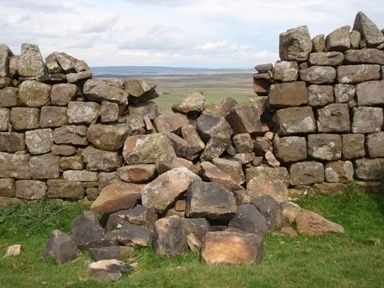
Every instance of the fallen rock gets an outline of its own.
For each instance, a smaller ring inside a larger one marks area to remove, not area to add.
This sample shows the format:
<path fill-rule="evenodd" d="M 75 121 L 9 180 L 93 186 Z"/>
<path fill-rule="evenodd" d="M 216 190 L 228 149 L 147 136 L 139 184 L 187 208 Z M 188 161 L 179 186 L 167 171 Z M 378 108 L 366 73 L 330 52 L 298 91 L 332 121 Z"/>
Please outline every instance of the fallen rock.
<path fill-rule="evenodd" d="M 277 202 L 282 203 L 288 201 L 288 191 L 287 187 L 282 180 L 278 178 L 274 178 L 266 174 L 261 174 L 254 177 L 247 183 L 247 194 L 251 197 L 251 201 L 259 196 L 268 195 L 274 198 Z"/>
<path fill-rule="evenodd" d="M 150 246 L 152 243 L 153 234 L 153 230 L 147 227 L 144 227 L 132 224 L 128 222 L 124 223 L 118 233 L 118 241 L 124 245 L 129 246 Z"/>
<path fill-rule="evenodd" d="M 170 133 L 178 131 L 180 128 L 184 126 L 189 124 L 189 122 L 187 116 L 183 114 L 177 113 L 170 113 L 166 114 L 163 114 L 159 116 L 154 120 L 154 124 L 157 131 L 161 133 Z"/>
<path fill-rule="evenodd" d="M 202 248 L 201 257 L 208 265 L 217 265 L 240 264 L 249 264 L 261 261 L 263 254 L 263 238 L 255 234 L 250 234 L 234 232 L 221 231 L 217 232 L 207 232 Z"/>
<path fill-rule="evenodd" d="M 253 106 L 249 104 L 239 104 L 235 105 L 225 118 L 230 125 L 233 130 L 235 134 L 242 133 L 248 133 L 252 134 L 253 133 L 262 132 L 262 128 L 260 118 L 260 112 Z"/>
<path fill-rule="evenodd" d="M 207 111 L 203 111 L 205 112 L 201 114 L 197 120 L 196 125 L 197 130 L 199 134 L 205 142 L 212 138 L 216 136 L 220 133 L 224 138 L 228 138 L 233 134 L 233 130 L 229 124 L 224 118 L 220 117 L 216 117 L 209 115 L 205 113 Z"/>
<path fill-rule="evenodd" d="M 106 172 L 113 171 L 120 167 L 122 163 L 122 159 L 119 152 L 106 151 L 97 149 L 92 146 L 89 146 L 83 150 L 81 154 L 83 160 L 86 165 L 87 170 L 92 171 L 104 171 Z"/>
<path fill-rule="evenodd" d="M 72 222 L 71 226 L 72 232 L 72 238 L 73 240 L 79 248 L 87 248 L 97 246 L 98 242 L 102 240 L 104 236 L 104 231 L 94 213 L 90 211 L 86 211 L 81 215 L 77 216 Z"/>
<path fill-rule="evenodd" d="M 245 181 L 244 172 L 243 174 L 242 164 L 239 162 L 234 160 L 230 160 L 222 158 L 217 158 L 213 159 L 213 164 L 221 170 L 226 173 L 235 181 L 240 185 L 244 183 Z"/>
<path fill-rule="evenodd" d="M 241 190 L 242 186 L 237 182 L 228 174 L 224 171 L 222 171 L 219 167 L 209 162 L 205 161 L 200 163 L 200 165 L 203 170 L 204 176 L 208 178 L 211 182 L 213 182 L 217 183 L 230 190 L 233 191 Z"/>
<path fill-rule="evenodd" d="M 254 233 L 259 236 L 262 237 L 268 230 L 265 217 L 258 210 L 254 205 L 250 204 L 244 204 L 239 206 L 238 206 L 236 214 L 229 222 L 228 227 L 234 228 L 249 233 Z"/>
<path fill-rule="evenodd" d="M 329 34 L 326 38 L 326 50 L 329 51 L 344 51 L 350 48 L 351 45 L 351 41 L 350 26 L 341 26 L 343 27 L 338 28 Z"/>
<path fill-rule="evenodd" d="M 304 209 L 300 209 L 300 210 L 296 217 L 296 221 L 297 229 L 300 234 L 313 235 L 336 234 L 344 234 L 344 228 L 338 224 L 331 221 L 313 212 Z"/>
<path fill-rule="evenodd" d="M 90 248 L 89 250 L 91 258 L 95 261 L 106 260 L 115 259 L 121 261 L 127 261 L 133 258 L 134 254 L 134 252 L 133 247 L 127 246 L 109 246 L 107 247 L 102 247 Z"/>
<path fill-rule="evenodd" d="M 108 260 L 102 260 L 89 264 L 87 271 L 87 275 L 92 278 L 103 281 L 112 282 L 119 280 L 122 276 L 122 275 L 133 271 L 133 269 L 127 264 L 115 259 L 110 259 Z"/>
<path fill-rule="evenodd" d="M 147 227 L 153 227 L 154 223 L 157 219 L 156 211 L 152 208 L 148 208 L 141 205 L 137 205 L 133 208 L 128 210 L 121 210 L 113 213 L 109 215 L 108 220 L 106 226 L 107 231 L 111 231 L 116 229 L 120 229 L 124 223 L 128 222 L 137 225 Z"/>
<path fill-rule="evenodd" d="M 282 223 L 283 223 L 283 217 L 281 205 L 272 197 L 268 195 L 264 195 L 259 197 L 251 199 L 251 204 L 253 204 L 257 209 L 265 218 L 266 224 L 268 228 L 269 231 L 274 231 L 280 228 Z"/>
<path fill-rule="evenodd" d="M 141 102 L 143 103 L 131 104 L 131 102 L 128 108 L 129 114 L 129 115 L 134 116 L 141 116 L 139 117 L 148 116 L 149 120 L 153 120 L 158 117 L 159 113 L 158 110 L 157 105 L 155 102 L 151 101 Z"/>

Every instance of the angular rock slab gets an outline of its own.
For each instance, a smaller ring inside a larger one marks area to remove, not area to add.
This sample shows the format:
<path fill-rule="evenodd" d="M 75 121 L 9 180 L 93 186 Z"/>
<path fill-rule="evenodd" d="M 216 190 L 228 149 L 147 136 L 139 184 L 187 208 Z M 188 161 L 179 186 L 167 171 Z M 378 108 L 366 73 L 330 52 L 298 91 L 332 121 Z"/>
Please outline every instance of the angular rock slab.
<path fill-rule="evenodd" d="M 345 65 L 337 67 L 337 78 L 339 83 L 346 84 L 358 83 L 373 80 L 378 80 L 381 78 L 380 71 L 380 65 L 368 64 L 360 64 L 358 65 Z"/>
<path fill-rule="evenodd" d="M 275 199 L 270 196 L 266 195 L 264 195 L 251 200 L 251 204 L 253 204 L 257 209 L 265 218 L 267 226 L 269 231 L 273 231 L 278 229 L 282 225 L 283 219 L 282 210 L 281 206 Z"/>
<path fill-rule="evenodd" d="M 287 32 L 280 34 L 279 39 L 279 52 L 281 60 L 290 61 L 306 61 L 308 58 L 308 56 L 312 50 L 312 41 L 307 26 L 301 26 L 296 28 L 288 30 Z"/>
<path fill-rule="evenodd" d="M 330 66 L 311 66 L 311 67 L 304 69 L 300 70 L 300 78 L 301 80 L 309 82 L 313 84 L 329 84 L 333 83 L 336 78 L 336 69 Z"/>
<path fill-rule="evenodd" d="M 175 168 L 171 170 L 166 172 L 158 177 L 150 183 L 144 186 L 141 195 L 143 205 L 150 208 L 154 208 L 156 212 L 161 214 L 165 212 L 169 207 L 180 195 L 186 192 L 192 181 L 201 179 L 187 168 L 181 167 L 183 168 Z"/>
<path fill-rule="evenodd" d="M 301 234 L 312 235 L 337 234 L 344 234 L 344 229 L 342 226 L 327 219 L 322 216 L 310 211 L 301 208 L 295 219 L 297 227 L 297 231 Z"/>
<path fill-rule="evenodd" d="M 172 107 L 173 111 L 185 114 L 192 113 L 199 113 L 203 111 L 205 99 L 204 95 L 200 93 L 191 93 L 184 97 L 177 103 L 175 103 Z"/>
<path fill-rule="evenodd" d="M 255 234 L 248 234 L 244 233 L 221 231 L 223 232 L 207 232 L 202 248 L 201 257 L 208 265 L 249 264 L 261 261 L 263 254 L 263 238 Z"/>
<path fill-rule="evenodd" d="M 108 151 L 97 149 L 92 146 L 89 146 L 83 150 L 81 154 L 84 162 L 86 165 L 87 170 L 92 171 L 106 171 L 104 172 L 114 171 L 122 165 L 122 159 L 119 152 Z"/>
<path fill-rule="evenodd" d="M 334 161 L 336 162 L 332 162 L 326 163 L 325 168 L 325 178 L 327 182 L 336 183 L 348 183 L 352 181 L 353 181 L 354 170 L 353 165 L 351 161 Z"/>
<path fill-rule="evenodd" d="M 101 102 L 104 100 L 117 103 L 122 105 L 127 104 L 127 100 L 128 96 L 125 90 L 123 81 L 119 80 L 110 80 L 94 79 L 90 79 L 85 82 L 83 89 L 83 93 L 88 99 L 95 100 Z"/>
<path fill-rule="evenodd" d="M 233 130 L 235 134 L 242 133 L 251 133 L 262 132 L 262 128 L 260 118 L 260 113 L 257 108 L 247 104 L 238 104 L 234 106 L 230 112 L 225 118 L 230 125 Z"/>
<path fill-rule="evenodd" d="M 86 211 L 81 215 L 77 216 L 72 222 L 71 226 L 72 234 L 72 238 L 73 240 L 79 248 L 87 248 L 92 247 L 97 245 L 97 243 L 101 241 L 104 236 L 104 231 L 99 222 L 98 218 L 96 218 L 95 214 L 90 211 Z"/>
<path fill-rule="evenodd" d="M 326 38 L 326 50 L 329 51 L 344 51 L 350 48 L 351 44 L 351 41 L 350 26 L 343 26 L 339 28 L 338 28 L 330 33 Z"/>
<path fill-rule="evenodd" d="M 324 166 L 322 163 L 313 161 L 306 161 L 304 162 L 298 162 L 291 165 L 290 170 L 290 183 L 292 186 L 303 185 L 311 185 L 317 183 L 324 183 Z"/>
<path fill-rule="evenodd" d="M 254 205 L 250 204 L 243 204 L 238 207 L 236 215 L 232 218 L 228 225 L 228 227 L 234 228 L 248 233 L 254 233 L 262 237 L 268 231 L 268 227 L 264 215 L 260 213 Z"/>
<path fill-rule="evenodd" d="M 368 47 L 375 47 L 384 42 L 384 36 L 383 34 L 372 20 L 367 17 L 363 12 L 358 12 L 355 18 L 353 29 L 359 32 L 360 32 L 362 39 L 364 39 L 367 43 Z"/>
<path fill-rule="evenodd" d="M 345 52 L 345 60 L 347 63 L 356 64 L 377 64 L 384 65 L 384 51 L 376 49 L 372 49 L 368 48 L 369 49 L 355 50 L 349 50 Z"/>
<path fill-rule="evenodd" d="M 123 274 L 127 273 L 132 272 L 133 269 L 127 264 L 115 259 L 111 259 L 107 260 L 102 260 L 89 264 L 87 271 L 87 275 L 92 278 L 103 281 L 109 282 L 113 282 L 119 280 Z"/>
<path fill-rule="evenodd" d="M 125 124 L 115 125 L 93 124 L 89 126 L 87 136 L 88 141 L 91 143 L 97 148 L 104 150 L 112 151 L 119 150 L 123 145 L 126 138 L 129 133 L 129 129 Z"/>
<path fill-rule="evenodd" d="M 118 241 L 124 245 L 131 246 L 149 246 L 152 244 L 153 236 L 153 231 L 151 228 L 135 225 L 128 222 L 124 223 L 118 233 Z"/>
<path fill-rule="evenodd" d="M 374 107 L 358 107 L 353 109 L 352 132 L 355 133 L 372 133 L 381 131 L 383 123 L 383 112 L 382 108 Z"/>
<path fill-rule="evenodd" d="M 130 165 L 122 167 L 121 167 L 117 170 L 117 174 L 121 180 L 126 181 L 124 182 L 141 183 L 147 183 L 155 178 L 156 172 L 156 165 L 152 164 L 137 164 L 135 165 Z"/>
<path fill-rule="evenodd" d="M 288 201 L 288 191 L 287 187 L 281 179 L 272 177 L 266 174 L 261 174 L 254 177 L 247 183 L 247 194 L 253 199 L 264 195 L 268 195 L 275 199 L 278 203 L 283 203 Z"/>
<path fill-rule="evenodd" d="M 316 125 L 314 116 L 312 108 L 307 106 L 308 107 L 295 107 L 282 109 L 277 111 L 275 115 L 275 121 L 278 125 L 279 129 L 279 132 L 283 135 L 302 134 L 314 132 L 316 131 Z"/>
<path fill-rule="evenodd" d="M 308 100 L 308 95 L 306 86 L 304 81 L 296 81 L 298 82 L 283 83 L 279 83 L 271 85 L 269 92 L 268 100 L 270 105 L 274 107 L 278 107 L 297 106 L 307 104 Z"/>
<path fill-rule="evenodd" d="M 128 101 L 129 99 L 129 103 L 131 103 L 135 104 L 144 102 L 153 99 L 157 98 L 159 96 L 156 92 L 155 90 L 156 86 L 144 80 L 129 80 L 125 82 L 125 86 L 129 96 Z"/>
<path fill-rule="evenodd" d="M 356 86 L 357 104 L 360 106 L 366 106 L 383 105 L 384 103 L 384 81 L 382 80 L 380 81 L 372 81 L 361 83 Z"/>

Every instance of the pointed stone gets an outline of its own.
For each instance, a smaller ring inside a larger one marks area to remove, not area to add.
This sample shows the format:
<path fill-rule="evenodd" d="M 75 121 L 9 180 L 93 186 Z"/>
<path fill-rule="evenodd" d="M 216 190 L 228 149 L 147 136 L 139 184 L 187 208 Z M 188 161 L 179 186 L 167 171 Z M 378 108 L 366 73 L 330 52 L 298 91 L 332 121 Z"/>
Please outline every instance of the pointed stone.
<path fill-rule="evenodd" d="M 370 47 L 375 47 L 384 42 L 384 36 L 383 34 L 372 20 L 367 17 L 363 12 L 358 12 L 358 13 L 355 18 L 353 29 L 359 32 L 360 32 L 362 39 L 366 41 L 369 48 Z"/>

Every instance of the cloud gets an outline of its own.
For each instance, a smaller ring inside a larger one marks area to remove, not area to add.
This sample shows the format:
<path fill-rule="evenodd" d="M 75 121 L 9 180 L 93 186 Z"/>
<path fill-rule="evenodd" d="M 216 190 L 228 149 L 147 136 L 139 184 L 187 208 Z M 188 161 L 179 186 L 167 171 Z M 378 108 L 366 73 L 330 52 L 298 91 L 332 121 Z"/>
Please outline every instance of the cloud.
<path fill-rule="evenodd" d="M 119 15 L 113 14 L 105 14 L 103 15 L 99 15 L 96 17 L 89 17 L 83 21 L 84 22 L 80 25 L 76 25 L 71 29 L 70 30 L 71 32 L 80 33 L 98 33 L 110 30 L 112 27 L 117 21 L 119 17 Z"/>
<path fill-rule="evenodd" d="M 238 44 L 234 43 L 230 43 L 226 41 L 219 41 L 217 42 L 210 42 L 200 45 L 196 46 L 196 50 L 203 51 L 223 52 L 230 52 L 247 49 L 247 46 L 245 45 Z"/>

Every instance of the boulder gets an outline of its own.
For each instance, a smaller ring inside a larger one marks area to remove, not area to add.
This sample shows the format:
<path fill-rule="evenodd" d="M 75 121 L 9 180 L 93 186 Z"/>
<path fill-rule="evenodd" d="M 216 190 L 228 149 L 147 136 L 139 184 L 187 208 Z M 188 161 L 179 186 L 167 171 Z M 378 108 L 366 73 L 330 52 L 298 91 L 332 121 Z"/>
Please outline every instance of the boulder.
<path fill-rule="evenodd" d="M 26 131 L 25 136 L 25 142 L 29 152 L 32 154 L 42 154 L 50 152 L 52 147 L 53 143 L 52 129 L 39 129 L 31 131 Z"/>
<path fill-rule="evenodd" d="M 313 49 L 314 52 L 323 52 L 325 49 L 325 36 L 324 34 L 320 34 L 318 35 L 317 35 L 312 39 Z"/>
<path fill-rule="evenodd" d="M 260 118 L 260 112 L 253 106 L 249 104 L 239 104 L 235 105 L 225 118 L 230 125 L 233 130 L 235 134 L 242 133 L 253 133 L 262 132 L 262 128 Z"/>
<path fill-rule="evenodd" d="M 42 258 L 50 258 L 50 257 L 54 258 L 55 262 L 60 265 L 74 260 L 80 257 L 81 253 L 73 240 L 67 235 L 59 230 L 54 230 L 46 245 L 45 245 L 41 254 Z"/>
<path fill-rule="evenodd" d="M 83 93 L 88 99 L 93 100 L 100 102 L 104 101 L 108 101 L 116 103 L 123 105 L 127 104 L 127 93 L 124 87 L 124 82 L 121 80 L 110 80 L 94 79 L 90 79 L 85 82 L 83 89 Z"/>
<path fill-rule="evenodd" d="M 212 182 L 213 182 L 217 183 L 230 190 L 233 191 L 241 190 L 242 186 L 227 173 L 215 165 L 209 162 L 204 161 L 204 162 L 199 163 L 203 171 L 204 176 L 210 180 Z"/>
<path fill-rule="evenodd" d="M 332 134 L 312 134 L 308 136 L 308 155 L 316 159 L 323 160 L 336 160 L 341 158 L 341 154 L 342 146 L 341 139 L 340 135 Z"/>
<path fill-rule="evenodd" d="M 40 119 L 40 126 L 43 128 L 53 128 L 62 126 L 68 124 L 67 107 L 46 106 L 45 106 L 41 108 Z"/>
<path fill-rule="evenodd" d="M 375 47 L 384 42 L 384 36 L 383 34 L 372 20 L 367 17 L 363 12 L 358 12 L 355 18 L 353 29 L 361 33 L 361 38 L 367 42 L 368 47 Z"/>
<path fill-rule="evenodd" d="M 329 34 L 326 38 L 326 50 L 329 51 L 344 51 L 350 48 L 351 44 L 351 38 L 350 31 L 351 27 L 349 26 L 343 26 L 339 28 L 338 28 Z"/>
<path fill-rule="evenodd" d="M 156 252 L 161 255 L 165 255 L 170 257 L 174 257 L 182 253 L 187 251 L 188 247 L 185 233 L 184 232 L 182 219 L 177 216 L 170 216 L 157 220 L 154 225 L 153 247 Z"/>
<path fill-rule="evenodd" d="M 134 165 L 130 165 L 118 168 L 117 170 L 117 174 L 122 181 L 136 183 L 147 183 L 155 178 L 156 174 L 156 165 L 154 164 L 138 164 Z"/>
<path fill-rule="evenodd" d="M 51 96 L 50 94 L 51 99 L 51 103 L 54 105 L 63 106 L 67 106 L 74 98 L 78 93 L 78 88 L 75 84 L 65 83 L 60 83 L 52 86 L 51 91 Z"/>
<path fill-rule="evenodd" d="M 308 100 L 308 95 L 306 86 L 304 81 L 297 81 L 295 82 L 283 83 L 279 83 L 271 85 L 269 92 L 268 98 L 269 104 L 273 107 L 278 107 L 297 106 L 307 104 Z"/>
<path fill-rule="evenodd" d="M 102 101 L 101 110 L 101 122 L 104 123 L 108 123 L 115 122 L 118 120 L 119 116 L 119 107 L 117 103 L 114 103 L 106 101 Z"/>
<path fill-rule="evenodd" d="M 57 128 L 53 131 L 53 139 L 56 145 L 57 144 L 71 144 L 75 145 L 84 146 L 88 145 L 87 134 L 87 126 L 66 125 L 61 127 Z"/>
<path fill-rule="evenodd" d="M 352 133 L 372 133 L 381 131 L 383 123 L 383 112 L 382 108 L 370 107 L 359 107 L 353 108 Z"/>
<path fill-rule="evenodd" d="M 75 200 L 84 199 L 85 189 L 81 184 L 81 182 L 79 182 L 69 181 L 61 179 L 49 179 L 47 182 L 48 187 L 47 196 L 49 198 L 59 198 L 66 199 Z"/>
<path fill-rule="evenodd" d="M 280 204 L 272 197 L 268 195 L 264 195 L 259 197 L 251 199 L 251 204 L 253 204 L 257 209 L 265 218 L 266 224 L 268 228 L 269 231 L 273 231 L 279 229 L 282 224 L 283 220 L 282 209 Z"/>
<path fill-rule="evenodd" d="M 18 73 L 20 76 L 27 77 L 43 76 L 45 73 L 45 65 L 38 46 L 34 44 L 28 43 L 23 43 L 21 46 L 21 54 L 18 60 Z"/>
<path fill-rule="evenodd" d="M 100 150 L 95 148 L 91 146 L 89 146 L 83 150 L 81 154 L 83 158 L 83 160 L 86 165 L 87 170 L 94 171 L 103 171 L 107 172 L 116 170 L 117 168 L 121 167 L 122 161 L 121 157 L 119 152 L 115 152 Z"/>
<path fill-rule="evenodd" d="M 107 282 L 114 282 L 120 279 L 122 275 L 127 273 L 132 272 L 133 269 L 127 264 L 115 259 L 110 259 L 106 260 L 102 260 L 95 262 L 90 263 L 87 269 L 87 273 L 88 277 Z"/>
<path fill-rule="evenodd" d="M 278 178 L 274 178 L 269 175 L 265 174 L 261 174 L 254 177 L 247 183 L 247 193 L 251 198 L 251 200 L 264 195 L 268 195 L 274 198 L 277 202 L 282 203 L 288 201 L 288 190 L 286 184 L 282 180 Z"/>
<path fill-rule="evenodd" d="M 18 97 L 18 90 L 20 89 L 13 87 L 6 87 L 2 89 L 0 89 L 0 107 L 11 107 L 18 106 L 20 103 L 20 101 Z"/>
<path fill-rule="evenodd" d="M 282 162 L 292 162 L 301 161 L 307 159 L 307 143 L 305 137 L 293 136 L 287 137 L 275 137 L 273 144 L 275 154 L 278 160 Z"/>
<path fill-rule="evenodd" d="M 300 209 L 299 213 L 297 214 L 296 219 L 297 230 L 300 234 L 311 235 L 337 234 L 344 234 L 344 228 L 338 224 L 331 221 L 313 212 L 304 209 Z"/>
<path fill-rule="evenodd" d="M 376 132 L 378 133 L 368 134 L 366 137 L 366 149 L 370 158 L 373 158 L 384 157 L 384 149 L 383 145 L 384 141 L 384 132 Z"/>
<path fill-rule="evenodd" d="M 297 62 L 293 61 L 277 61 L 273 69 L 273 76 L 274 80 L 278 80 L 284 82 L 289 82 L 296 81 L 298 78 L 298 70 L 299 70 Z"/>
<path fill-rule="evenodd" d="M 19 180 L 17 181 L 16 182 L 16 197 L 28 200 L 38 200 L 43 198 L 46 194 L 47 190 L 47 186 L 45 182 L 36 180 Z"/>
<path fill-rule="evenodd" d="M 40 112 L 38 108 L 29 108 L 19 107 L 15 107 L 11 109 L 11 111 L 10 118 L 13 129 L 18 130 L 26 130 L 35 129 L 39 128 L 39 116 Z"/>
<path fill-rule="evenodd" d="M 136 225 L 127 222 L 122 225 L 122 226 L 118 233 L 118 242 L 126 246 L 150 246 L 152 243 L 153 234 L 153 230 L 149 228 Z"/>
<path fill-rule="evenodd" d="M 181 196 L 187 190 L 193 180 L 201 179 L 196 175 L 188 169 L 183 167 L 181 168 L 176 168 L 166 172 L 158 177 L 147 185 L 145 185 L 141 194 L 142 204 L 147 207 L 155 209 L 157 213 L 164 213 L 175 200 Z"/>
<path fill-rule="evenodd" d="M 375 64 L 384 65 L 384 51 L 376 49 L 368 48 L 369 49 L 355 50 L 347 50 L 345 53 L 345 59 L 346 63 L 351 64 Z"/>
<path fill-rule="evenodd" d="M 0 178 L 0 196 L 5 197 L 16 197 L 16 191 L 15 180 L 12 178 Z"/>
<path fill-rule="evenodd" d="M 190 218 L 197 218 L 202 217 L 208 220 L 219 221 L 229 221 L 235 214 L 237 209 L 236 205 L 236 201 L 233 193 L 228 190 L 219 184 L 208 182 L 202 182 L 200 179 L 192 182 L 187 191 L 187 195 L 186 216 Z"/>
<path fill-rule="evenodd" d="M 27 179 L 31 179 L 31 173 L 29 165 L 29 161 L 30 157 L 28 154 L 11 154 L 3 152 L 0 152 L 0 177 L 5 178 Z"/>
<path fill-rule="evenodd" d="M 129 98 L 128 97 L 129 103 L 135 104 L 145 102 L 149 100 L 157 98 L 159 96 L 156 92 L 155 90 L 156 86 L 144 80 L 127 80 L 125 83 L 126 91 L 128 92 Z"/>
<path fill-rule="evenodd" d="M 284 33 L 281 33 L 279 37 L 279 49 L 280 59 L 287 61 L 298 61 L 300 62 L 308 60 L 308 56 L 312 50 L 312 43 L 309 32 L 307 26 L 301 26 L 296 28 L 291 29 Z"/>
<path fill-rule="evenodd" d="M 348 183 L 352 181 L 353 181 L 354 170 L 353 165 L 351 161 L 334 161 L 336 162 L 332 162 L 326 163 L 325 168 L 325 178 L 327 182 L 336 183 Z"/>
<path fill-rule="evenodd" d="M 115 125 L 91 124 L 88 129 L 87 137 L 88 141 L 94 145 L 97 148 L 105 150 L 112 151 L 118 150 L 123 147 L 125 139 L 129 133 L 129 130 L 127 126 L 123 124 Z"/>
<path fill-rule="evenodd" d="M 114 212 L 125 209 L 130 209 L 134 207 L 141 196 L 143 185 L 121 182 L 123 181 L 117 181 L 103 188 L 99 196 L 93 203 L 90 209 L 97 214 L 101 215 Z"/>
<path fill-rule="evenodd" d="M 313 107 L 319 107 L 324 106 L 330 103 L 334 102 L 333 87 L 334 86 L 328 85 L 310 85 L 308 88 L 308 94 L 309 104 Z"/>
<path fill-rule="evenodd" d="M 166 133 L 167 137 L 171 140 L 172 144 L 177 156 L 183 158 L 190 160 L 194 160 L 195 159 L 199 156 L 199 152 L 201 152 L 201 146 L 191 146 L 189 142 L 188 141 L 173 133 Z"/>
<path fill-rule="evenodd" d="M 254 205 L 250 204 L 244 204 L 239 206 L 238 206 L 236 214 L 229 222 L 228 227 L 234 228 L 248 233 L 254 233 L 259 236 L 263 237 L 268 230 L 265 217 L 260 213 Z"/>
<path fill-rule="evenodd" d="M 298 162 L 291 165 L 290 170 L 290 183 L 292 186 L 303 185 L 311 185 L 317 183 L 324 183 L 324 166 L 322 163 L 313 161 L 305 161 L 303 162 Z"/>
<path fill-rule="evenodd" d="M 13 153 L 26 150 L 26 147 L 24 133 L 10 132 L 0 132 L 0 151 L 4 152 Z"/>
<path fill-rule="evenodd" d="M 207 232 L 202 248 L 201 257 L 208 265 L 249 264 L 260 261 L 263 256 L 263 238 L 255 234 L 251 234 L 236 232 L 219 231 L 215 232 Z"/>
<path fill-rule="evenodd" d="M 342 139 L 342 155 L 343 159 L 350 159 L 361 158 L 365 156 L 365 148 L 364 144 L 365 142 L 365 138 L 364 134 L 343 134 L 345 135 L 341 135 Z"/>
<path fill-rule="evenodd" d="M 337 77 L 339 83 L 345 84 L 358 83 L 373 80 L 378 80 L 381 78 L 380 71 L 380 65 L 368 64 L 360 64 L 358 65 L 345 65 L 337 67 Z"/>
<path fill-rule="evenodd" d="M 315 84 L 325 84 L 332 83 L 335 81 L 336 77 L 336 69 L 330 66 L 311 66 L 311 67 L 304 69 L 300 70 L 300 78 L 301 80 Z"/>
<path fill-rule="evenodd" d="M 19 88 L 19 98 L 21 103 L 29 107 L 40 107 L 48 104 L 50 100 L 50 94 L 51 86 L 43 83 L 32 80 L 28 80 L 22 82 Z"/>
<path fill-rule="evenodd" d="M 104 236 L 104 231 L 95 215 L 90 211 L 86 211 L 81 215 L 77 216 L 71 223 L 72 237 L 73 240 L 79 248 L 87 248 L 97 246 L 98 242 L 100 242 Z"/>
<path fill-rule="evenodd" d="M 83 124 L 87 125 L 96 122 L 100 116 L 101 112 L 101 106 L 98 104 L 94 102 L 71 101 L 70 101 L 68 104 L 68 111 L 67 109 L 68 120 L 70 124 Z"/>
<path fill-rule="evenodd" d="M 97 247 L 91 248 L 89 249 L 90 255 L 92 260 L 96 261 L 105 260 L 115 259 L 121 261 L 127 261 L 133 258 L 134 254 L 133 248 L 128 246 L 108 246 L 106 247 Z"/>
<path fill-rule="evenodd" d="M 334 89 L 335 101 L 338 103 L 343 103 L 348 102 L 354 100 L 355 92 L 355 87 L 354 85 L 346 84 L 336 84 L 335 86 L 334 84 Z"/>
<path fill-rule="evenodd" d="M 32 178 L 35 179 L 54 179 L 59 178 L 60 174 L 60 159 L 58 156 L 51 154 L 42 154 L 44 155 L 35 156 L 31 156 L 30 159 L 29 164 Z"/>
<path fill-rule="evenodd" d="M 309 57 L 309 62 L 311 65 L 324 66 L 337 66 L 343 63 L 344 59 L 344 57 L 343 53 L 335 51 L 331 52 L 323 52 L 311 53 Z"/>
<path fill-rule="evenodd" d="M 317 114 L 318 118 L 317 122 L 318 132 L 350 132 L 350 121 L 349 108 L 348 104 L 330 104 L 326 106 L 317 110 Z"/>
<path fill-rule="evenodd" d="M 178 131 L 182 127 L 189 124 L 189 122 L 187 116 L 183 114 L 177 113 L 169 113 L 167 114 L 163 114 L 159 116 L 154 120 L 154 124 L 157 131 L 161 133 L 170 133 Z"/>
<path fill-rule="evenodd" d="M 365 180 L 382 180 L 384 177 L 384 159 L 382 158 L 377 158 L 373 159 L 361 158 L 363 159 L 359 159 L 355 160 L 355 176 L 360 179 Z"/>
<path fill-rule="evenodd" d="M 370 81 L 362 83 L 359 83 L 356 87 L 357 102 L 358 106 L 366 106 L 383 105 L 384 103 L 384 80 L 380 80 L 382 81 Z"/>
<path fill-rule="evenodd" d="M 316 132 L 316 125 L 314 116 L 312 108 L 308 106 L 304 107 L 294 107 L 282 109 L 277 111 L 275 115 L 275 121 L 279 128 L 279 134 L 283 135 L 302 134 Z"/>
<path fill-rule="evenodd" d="M 208 221 L 204 218 L 182 218 L 184 233 L 186 235 L 188 244 L 191 249 L 191 245 L 189 245 L 188 236 L 192 234 L 197 240 L 199 245 L 198 250 L 202 249 L 201 248 L 201 245 L 207 232 L 211 231 L 211 227 Z"/>
<path fill-rule="evenodd" d="M 204 95 L 200 93 L 191 93 L 184 97 L 178 102 L 173 105 L 172 108 L 173 111 L 185 114 L 196 113 L 194 114 L 199 113 L 203 111 L 205 99 Z"/>

